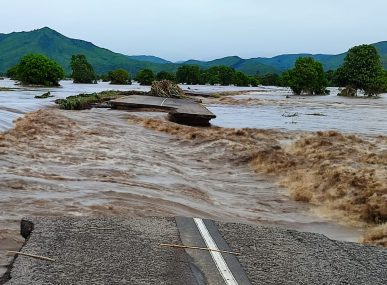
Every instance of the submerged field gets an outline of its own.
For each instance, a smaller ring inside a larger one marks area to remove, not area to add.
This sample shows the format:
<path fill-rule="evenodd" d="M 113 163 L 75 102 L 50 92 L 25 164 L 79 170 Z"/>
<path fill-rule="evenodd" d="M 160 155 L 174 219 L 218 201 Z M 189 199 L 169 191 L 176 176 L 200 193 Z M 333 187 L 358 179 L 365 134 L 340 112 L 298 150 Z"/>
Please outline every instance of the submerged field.
<path fill-rule="evenodd" d="M 365 242 L 386 245 L 386 225 L 376 226 L 387 219 L 387 142 L 386 131 L 387 119 L 383 112 L 386 107 L 386 99 L 356 99 L 349 101 L 331 96 L 312 98 L 285 98 L 289 91 L 280 89 L 256 90 L 245 95 L 203 100 L 218 116 L 214 123 L 221 127 L 199 128 L 183 126 L 167 122 L 162 113 L 135 113 L 103 109 L 68 111 L 53 108 L 52 99 L 33 99 L 44 90 L 19 90 L 0 94 L 0 102 L 4 103 L 0 113 L 0 122 L 7 122 L 11 113 L 20 118 L 14 126 L 4 123 L 3 130 L 9 129 L 0 135 L 0 187 L 1 191 L 0 250 L 19 248 L 21 241 L 18 234 L 20 217 L 33 215 L 56 216 L 68 215 L 85 216 L 111 215 L 120 216 L 165 216 L 182 215 L 258 224 L 270 224 L 307 231 L 322 233 L 334 239 L 357 241 L 366 229 Z M 53 89 L 54 99 L 74 95 L 77 86 L 67 83 L 60 89 Z M 245 93 L 246 89 L 190 86 L 191 90 L 220 92 L 225 91 Z M 81 86 L 83 92 L 96 92 L 100 88 L 116 88 L 107 85 L 97 86 Z M 340 112 L 345 122 L 345 130 L 337 122 L 340 118 Z M 138 85 L 124 88 L 147 90 Z M 45 109 L 22 116 L 23 114 L 44 107 Z M 281 116 L 285 113 L 298 115 L 294 117 Z M 363 118 L 357 125 L 356 116 Z"/>

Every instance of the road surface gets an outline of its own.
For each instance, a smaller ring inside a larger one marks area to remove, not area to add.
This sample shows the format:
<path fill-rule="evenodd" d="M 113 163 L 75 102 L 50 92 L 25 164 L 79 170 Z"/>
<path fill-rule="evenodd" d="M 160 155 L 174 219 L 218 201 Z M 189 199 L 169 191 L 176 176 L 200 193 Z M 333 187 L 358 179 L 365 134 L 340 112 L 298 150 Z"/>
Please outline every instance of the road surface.
<path fill-rule="evenodd" d="M 42 260 L 20 255 L 15 260 L 8 274 L 8 279 L 2 282 L 8 285 L 22 284 L 205 284 L 387 284 L 387 249 L 331 240 L 320 234 L 305 233 L 278 228 L 218 222 L 196 218 L 171 217 L 166 218 L 33 218 L 22 221 L 22 234 L 28 239 L 21 252 L 52 258 L 54 261 Z M 168 245 L 206 248 L 210 250 L 172 247 Z M 225 251 L 232 253 L 218 252 Z"/>

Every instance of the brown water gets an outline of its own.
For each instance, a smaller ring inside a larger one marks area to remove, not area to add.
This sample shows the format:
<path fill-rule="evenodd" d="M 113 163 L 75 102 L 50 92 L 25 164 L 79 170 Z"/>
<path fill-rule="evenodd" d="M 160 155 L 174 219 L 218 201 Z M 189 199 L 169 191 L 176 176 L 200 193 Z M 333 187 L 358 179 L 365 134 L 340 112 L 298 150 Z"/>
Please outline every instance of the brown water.
<path fill-rule="evenodd" d="M 332 94 L 325 96 L 298 96 L 292 95 L 289 89 L 271 87 L 264 91 L 251 92 L 243 95 L 223 97 L 218 99 L 205 99 L 209 109 L 217 115 L 217 118 L 211 122 L 217 126 L 236 128 L 245 127 L 255 128 L 310 131 L 334 130 L 340 132 L 377 136 L 387 134 L 387 94 L 381 94 L 377 99 L 361 96 L 354 98 L 350 98 L 338 96 L 339 88 L 330 88 Z"/>
<path fill-rule="evenodd" d="M 61 216 L 65 215 L 86 216 L 110 215 L 123 216 L 195 216 L 219 220 L 261 224 L 271 224 L 308 231 L 322 233 L 332 238 L 343 240 L 358 240 L 359 229 L 339 225 L 337 221 L 325 219 L 313 214 L 314 207 L 309 204 L 293 201 L 289 196 L 287 190 L 277 185 L 274 179 L 254 174 L 247 162 L 248 156 L 238 151 L 238 144 L 231 145 L 229 140 L 215 137 L 200 141 L 184 139 L 146 128 L 135 122 L 129 123 L 132 114 L 122 111 L 97 109 L 77 112 L 47 109 L 30 114 L 18 120 L 14 128 L 0 136 L 0 187 L 1 191 L 0 210 L 0 248 L 1 252 L 0 263 L 5 263 L 4 249 L 17 249 L 22 241 L 19 235 L 19 221 L 24 216 Z M 264 145 L 270 145 L 275 139 L 284 143 L 297 137 L 302 133 L 284 133 L 273 131 L 258 131 L 253 139 L 258 140 Z M 163 114 L 154 113 L 145 115 L 163 117 Z M 236 151 L 229 151 L 232 146 Z"/>

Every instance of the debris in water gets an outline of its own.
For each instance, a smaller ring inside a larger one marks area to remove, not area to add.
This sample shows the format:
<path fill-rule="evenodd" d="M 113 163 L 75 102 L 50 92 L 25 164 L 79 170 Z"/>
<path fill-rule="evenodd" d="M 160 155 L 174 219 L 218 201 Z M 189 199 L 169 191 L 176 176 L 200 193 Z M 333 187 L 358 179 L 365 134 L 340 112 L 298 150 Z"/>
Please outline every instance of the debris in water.
<path fill-rule="evenodd" d="M 151 90 L 149 93 L 150 96 L 160 97 L 171 98 L 184 98 L 185 96 L 184 92 L 183 91 L 178 85 L 171 81 L 167 80 L 162 80 L 160 81 L 155 81 L 152 83 Z"/>
<path fill-rule="evenodd" d="M 305 115 L 314 116 L 328 116 L 322 113 L 308 113 Z"/>
<path fill-rule="evenodd" d="M 284 117 L 297 117 L 300 115 L 296 112 L 294 113 L 290 113 L 286 112 L 281 115 Z"/>
<path fill-rule="evenodd" d="M 36 95 L 35 98 L 38 99 L 43 99 L 53 97 L 55 96 L 51 95 L 50 91 L 47 92 L 41 95 Z"/>

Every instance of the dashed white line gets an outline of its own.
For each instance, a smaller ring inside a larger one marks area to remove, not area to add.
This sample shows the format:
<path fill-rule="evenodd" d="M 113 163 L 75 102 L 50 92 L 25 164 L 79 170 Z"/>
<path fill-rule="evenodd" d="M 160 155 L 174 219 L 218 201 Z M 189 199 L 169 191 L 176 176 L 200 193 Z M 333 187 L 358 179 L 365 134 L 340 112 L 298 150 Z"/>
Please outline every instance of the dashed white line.
<path fill-rule="evenodd" d="M 219 252 L 214 251 L 210 251 L 210 253 L 222 277 L 227 285 L 238 285 L 237 281 L 236 280 L 228 266 L 221 253 Z M 196 225 L 208 248 L 219 250 L 216 243 L 215 242 L 209 232 L 202 219 L 198 218 L 194 218 L 194 221 Z"/>

